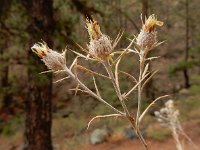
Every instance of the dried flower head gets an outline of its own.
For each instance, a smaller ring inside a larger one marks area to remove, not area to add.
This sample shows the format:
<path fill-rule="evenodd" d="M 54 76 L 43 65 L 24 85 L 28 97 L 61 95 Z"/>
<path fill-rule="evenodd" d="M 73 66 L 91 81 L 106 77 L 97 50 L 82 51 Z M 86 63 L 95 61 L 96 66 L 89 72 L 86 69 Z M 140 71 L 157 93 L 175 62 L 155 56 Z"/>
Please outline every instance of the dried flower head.
<path fill-rule="evenodd" d="M 90 55 L 94 57 L 99 58 L 103 60 L 104 60 L 109 56 L 112 51 L 113 47 L 112 46 L 111 41 L 109 37 L 101 33 L 100 27 L 98 23 L 95 19 L 91 18 L 86 18 L 86 23 L 88 32 L 90 37 L 90 41 L 88 46 L 89 52 Z"/>
<path fill-rule="evenodd" d="M 174 102 L 171 100 L 170 100 L 165 103 L 165 107 L 160 109 L 160 111 L 158 111 L 154 112 L 155 116 L 156 116 L 159 123 L 164 126 L 174 127 L 178 127 L 179 126 L 178 115 L 179 117 L 179 112 L 174 106 Z"/>
<path fill-rule="evenodd" d="M 155 29 L 156 24 L 158 26 L 162 26 L 163 24 L 163 22 L 157 20 L 157 19 L 153 13 L 152 15 L 150 15 L 148 19 L 145 19 L 145 23 L 144 23 L 142 28 L 136 40 L 136 43 L 140 46 L 142 50 L 149 50 L 154 47 L 154 46 L 157 42 L 157 33 Z"/>
<path fill-rule="evenodd" d="M 45 42 L 41 43 L 38 43 L 34 44 L 31 48 L 33 52 L 37 54 L 49 69 L 54 71 L 63 70 L 65 68 L 66 64 L 65 52 L 61 53 L 59 53 L 55 51 L 50 49 Z"/>

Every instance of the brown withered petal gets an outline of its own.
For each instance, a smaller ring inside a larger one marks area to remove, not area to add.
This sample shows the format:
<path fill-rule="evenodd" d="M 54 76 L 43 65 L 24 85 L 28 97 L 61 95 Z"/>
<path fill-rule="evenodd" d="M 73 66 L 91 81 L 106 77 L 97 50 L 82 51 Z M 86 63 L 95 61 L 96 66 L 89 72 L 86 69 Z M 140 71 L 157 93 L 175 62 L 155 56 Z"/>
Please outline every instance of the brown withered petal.
<path fill-rule="evenodd" d="M 89 19 L 90 18 L 86 18 L 86 24 L 88 32 L 89 35 L 91 40 L 95 40 L 99 39 L 102 35 L 102 33 L 100 29 L 100 27 L 97 21 L 93 18 Z"/>

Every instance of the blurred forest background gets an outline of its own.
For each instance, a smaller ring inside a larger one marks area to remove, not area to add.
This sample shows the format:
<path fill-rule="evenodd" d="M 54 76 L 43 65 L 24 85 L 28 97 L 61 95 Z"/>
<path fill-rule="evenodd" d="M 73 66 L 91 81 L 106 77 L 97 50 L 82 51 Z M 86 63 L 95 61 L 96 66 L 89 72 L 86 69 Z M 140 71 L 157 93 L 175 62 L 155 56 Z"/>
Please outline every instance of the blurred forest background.
<path fill-rule="evenodd" d="M 171 94 L 180 112 L 181 121 L 185 130 L 195 143 L 200 143 L 200 27 L 200 5 L 199 0 L 0 0 L 0 94 L 0 150 L 49 150 L 53 149 L 62 150 L 80 149 L 91 150 L 105 149 L 122 150 L 128 150 L 134 147 L 142 148 L 142 146 L 135 136 L 130 130 L 128 123 L 122 119 L 103 119 L 94 123 L 89 130 L 86 130 L 87 123 L 93 116 L 111 112 L 107 107 L 83 93 L 78 93 L 75 97 L 73 91 L 67 90 L 76 87 L 74 82 L 70 80 L 65 80 L 59 83 L 54 84 L 52 83 L 63 76 L 50 74 L 38 74 L 47 69 L 30 49 L 31 46 L 42 39 L 47 42 L 50 47 L 61 52 L 66 46 L 76 51 L 80 51 L 80 48 L 74 43 L 78 43 L 84 47 L 89 41 L 88 35 L 85 26 L 85 14 L 92 14 L 98 21 L 102 30 L 114 40 L 120 30 L 124 30 L 123 36 L 117 48 L 124 48 L 130 43 L 128 39 L 138 34 L 142 25 L 140 15 L 145 15 L 156 14 L 159 20 L 164 21 L 164 26 L 158 29 L 158 37 L 160 42 L 166 40 L 166 42 L 154 50 L 153 55 L 161 57 L 157 60 L 151 62 L 151 70 L 160 70 L 149 83 L 144 92 L 143 102 L 145 106 L 158 96 L 165 94 Z M 158 146 L 162 146 L 164 150 L 174 150 L 175 146 L 171 138 L 170 132 L 166 129 L 159 126 L 154 117 L 152 112 L 162 107 L 164 102 L 159 102 L 146 117 L 142 127 L 146 138 L 151 147 Z M 101 90 L 104 96 L 109 98 L 109 102 L 116 107 L 120 108 L 120 104 L 114 92 L 112 87 L 108 81 L 97 78 L 97 82 L 101 85 Z M 128 57 L 122 61 L 121 68 L 137 77 L 138 73 L 138 65 L 137 58 L 132 56 Z M 90 144 L 91 133 L 97 129 L 107 129 L 109 136 L 103 144 L 95 145 Z M 133 113 L 136 106 L 134 93 L 127 103 Z M 122 77 L 121 82 L 122 88 L 126 89 L 130 81 Z M 87 78 L 87 74 L 82 73 L 82 79 L 89 85 L 93 81 Z M 75 55 L 70 52 L 67 56 L 67 61 L 71 62 Z M 84 64 L 94 69 L 101 69 L 100 65 Z"/>

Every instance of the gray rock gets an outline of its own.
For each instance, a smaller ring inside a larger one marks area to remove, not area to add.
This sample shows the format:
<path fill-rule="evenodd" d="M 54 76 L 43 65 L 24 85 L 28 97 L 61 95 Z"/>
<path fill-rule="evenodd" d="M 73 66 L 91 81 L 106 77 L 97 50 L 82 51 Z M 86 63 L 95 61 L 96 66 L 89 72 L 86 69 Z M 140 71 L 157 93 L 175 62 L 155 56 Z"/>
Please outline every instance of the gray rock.
<path fill-rule="evenodd" d="M 137 138 L 137 136 L 132 127 L 126 127 L 125 129 L 124 127 L 123 133 L 126 138 L 131 139 Z"/>
<path fill-rule="evenodd" d="M 102 143 L 108 140 L 108 139 L 111 135 L 112 134 L 112 130 L 108 128 L 104 128 L 102 129 L 96 129 L 92 132 L 90 136 L 90 141 L 92 145 L 93 143 L 93 145 Z"/>
<path fill-rule="evenodd" d="M 188 95 L 189 93 L 188 89 L 184 89 L 186 88 L 182 89 L 179 91 L 180 96 L 181 95 Z"/>

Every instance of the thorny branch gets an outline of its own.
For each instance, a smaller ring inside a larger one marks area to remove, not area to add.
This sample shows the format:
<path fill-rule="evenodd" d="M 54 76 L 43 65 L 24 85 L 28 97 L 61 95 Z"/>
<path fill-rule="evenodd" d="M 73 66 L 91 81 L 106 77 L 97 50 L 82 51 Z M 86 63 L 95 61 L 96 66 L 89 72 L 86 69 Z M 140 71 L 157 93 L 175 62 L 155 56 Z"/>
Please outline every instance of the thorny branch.
<path fill-rule="evenodd" d="M 56 81 L 56 83 L 64 80 L 70 78 L 77 83 L 77 87 L 72 90 L 84 92 L 90 95 L 96 99 L 103 103 L 115 112 L 115 114 L 99 115 L 93 118 L 88 122 L 88 128 L 94 119 L 101 118 L 112 117 L 116 117 L 120 116 L 128 119 L 131 124 L 136 132 L 145 149 L 148 150 L 148 146 L 143 137 L 140 130 L 140 125 L 141 121 L 144 117 L 153 104 L 159 100 L 168 96 L 169 95 L 160 96 L 147 106 L 145 110 L 141 113 L 142 97 L 142 92 L 144 87 L 149 80 L 157 72 L 153 72 L 149 78 L 149 65 L 147 61 L 158 58 L 159 57 L 147 57 L 148 53 L 154 48 L 163 42 L 158 43 L 156 34 L 157 34 L 155 26 L 162 26 L 163 22 L 157 20 L 157 19 L 153 13 L 148 19 L 146 19 L 139 34 L 134 39 L 130 40 L 130 44 L 122 51 L 114 51 L 115 47 L 121 38 L 124 33 L 120 31 L 113 43 L 107 35 L 102 33 L 99 25 L 96 20 L 91 17 L 87 17 L 86 20 L 87 29 L 90 37 L 90 41 L 86 49 L 77 44 L 86 55 L 77 52 L 72 50 L 71 51 L 77 55 L 69 68 L 66 65 L 66 61 L 65 54 L 66 50 L 61 54 L 57 52 L 50 49 L 45 42 L 36 44 L 31 48 L 42 60 L 45 64 L 50 70 L 42 73 L 52 72 L 56 73 L 65 72 L 68 76 L 60 80 Z M 123 111 L 121 111 L 114 107 L 109 103 L 101 97 L 100 93 L 95 77 L 96 75 L 110 80 L 111 81 L 117 96 L 121 104 Z M 137 79 L 132 75 L 126 72 L 120 71 L 119 66 L 121 60 L 124 55 L 131 53 L 131 52 L 139 56 L 139 75 Z M 89 69 L 77 63 L 79 57 L 84 59 L 88 61 L 94 61 L 103 64 L 104 67 L 108 75 L 104 75 Z M 127 98 L 134 90 L 137 90 L 137 113 L 135 117 L 131 115 L 125 101 Z M 77 69 L 80 69 L 89 73 L 92 77 L 94 85 L 96 91 L 94 92 L 90 89 L 80 80 L 78 76 Z M 129 77 L 135 84 L 130 90 L 122 94 L 120 87 L 120 82 L 119 73 L 122 73 Z M 113 58 L 119 54 L 119 55 L 113 62 Z M 131 48 L 134 43 L 134 49 Z M 162 120 L 167 121 L 165 118 Z M 111 65 L 109 61 L 109 60 L 111 60 Z"/>
<path fill-rule="evenodd" d="M 72 70 L 68 70 L 70 69 L 66 67 L 65 70 L 67 74 L 81 86 L 84 90 L 88 92 L 88 94 L 92 96 L 108 106 L 109 107 L 116 112 L 122 115 L 124 115 L 124 113 L 115 108 L 110 104 L 104 100 L 92 91 L 83 83 L 70 71 Z"/>

